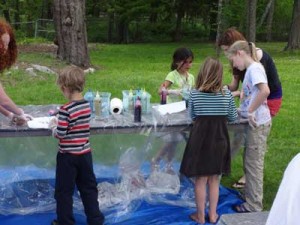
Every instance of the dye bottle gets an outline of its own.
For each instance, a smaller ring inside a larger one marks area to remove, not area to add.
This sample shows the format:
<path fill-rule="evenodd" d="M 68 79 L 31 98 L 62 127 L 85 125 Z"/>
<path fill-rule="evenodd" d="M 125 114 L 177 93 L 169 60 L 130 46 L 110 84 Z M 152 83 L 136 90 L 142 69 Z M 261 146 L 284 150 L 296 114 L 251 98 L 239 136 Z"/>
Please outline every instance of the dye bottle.
<path fill-rule="evenodd" d="M 94 101 L 93 103 L 94 99 L 94 95 L 93 93 L 89 88 L 88 92 L 85 93 L 84 98 L 85 100 L 89 102 L 89 104 L 91 111 L 92 115 L 94 112 Z"/>
<path fill-rule="evenodd" d="M 135 103 L 134 110 L 134 122 L 141 122 L 142 107 L 140 97 L 138 96 Z"/>
<path fill-rule="evenodd" d="M 167 90 L 165 86 L 165 85 L 164 83 L 161 89 L 161 104 L 166 104 L 167 102 Z"/>
<path fill-rule="evenodd" d="M 94 99 L 94 105 L 95 115 L 96 117 L 100 117 L 101 115 L 101 110 L 102 112 L 101 106 L 102 106 L 101 102 L 101 98 L 98 91 L 97 91 L 96 95 Z"/>
<path fill-rule="evenodd" d="M 147 94 L 145 88 L 142 90 L 141 98 L 142 106 L 142 113 L 146 113 L 148 108 L 147 101 Z"/>
<path fill-rule="evenodd" d="M 133 111 L 134 107 L 134 102 L 133 93 L 132 89 L 129 90 L 128 99 L 128 111 L 131 112 Z"/>

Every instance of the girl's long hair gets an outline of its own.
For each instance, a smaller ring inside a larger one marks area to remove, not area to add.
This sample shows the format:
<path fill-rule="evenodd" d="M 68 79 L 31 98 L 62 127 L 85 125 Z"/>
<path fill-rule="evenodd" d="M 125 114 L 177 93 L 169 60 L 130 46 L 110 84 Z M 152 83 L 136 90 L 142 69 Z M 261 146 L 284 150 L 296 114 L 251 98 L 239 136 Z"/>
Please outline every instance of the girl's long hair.
<path fill-rule="evenodd" d="M 176 68 L 179 66 L 176 64 L 182 61 L 186 61 L 189 58 L 191 57 L 193 61 L 194 57 L 193 53 L 190 49 L 183 47 L 179 47 L 181 48 L 176 49 L 174 53 L 173 54 L 173 60 L 171 64 L 171 70 L 179 69 L 181 68 Z"/>
<path fill-rule="evenodd" d="M 216 59 L 209 57 L 208 57 L 202 65 L 198 74 L 198 76 L 196 82 L 196 89 L 203 92 L 214 93 L 216 93 L 222 91 L 223 68 L 223 67 L 220 61 Z"/>
<path fill-rule="evenodd" d="M 244 51 L 247 55 L 251 56 L 251 57 L 254 61 L 259 62 L 256 52 L 256 47 L 254 43 L 253 42 L 241 41 L 236 41 L 236 42 L 232 44 L 228 50 L 227 49 L 226 55 L 229 57 L 233 55 L 236 55 L 238 51 Z"/>

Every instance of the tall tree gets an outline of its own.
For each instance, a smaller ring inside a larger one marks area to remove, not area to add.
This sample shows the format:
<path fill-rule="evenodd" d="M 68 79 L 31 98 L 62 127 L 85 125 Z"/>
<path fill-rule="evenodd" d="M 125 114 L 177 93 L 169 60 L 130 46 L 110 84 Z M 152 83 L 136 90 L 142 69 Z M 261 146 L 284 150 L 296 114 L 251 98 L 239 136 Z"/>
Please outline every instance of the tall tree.
<path fill-rule="evenodd" d="M 271 3 L 270 9 L 267 17 L 266 31 L 267 33 L 266 39 L 267 41 L 271 41 L 272 39 L 272 34 L 273 18 L 275 6 L 275 0 L 273 0 Z"/>
<path fill-rule="evenodd" d="M 10 13 L 9 11 L 9 7 L 6 0 L 1 0 L 1 6 L 4 17 L 6 20 L 7 21 L 10 23 L 11 23 Z"/>
<path fill-rule="evenodd" d="M 266 39 L 267 41 L 271 41 L 272 30 L 273 18 L 274 10 L 275 0 L 269 0 L 268 4 L 267 4 L 264 12 L 261 17 L 261 18 L 257 26 L 257 29 L 259 29 L 263 24 L 266 19 Z"/>
<path fill-rule="evenodd" d="M 257 0 L 247 0 L 247 25 L 246 32 L 247 40 L 253 42 L 255 42 L 256 38 L 256 12 Z"/>
<path fill-rule="evenodd" d="M 285 46 L 285 50 L 289 50 L 298 49 L 300 48 L 300 0 L 294 0 L 293 12 L 291 28 L 290 30 L 288 42 L 286 48 Z"/>
<path fill-rule="evenodd" d="M 175 31 L 173 37 L 172 36 L 173 41 L 180 41 L 182 37 L 182 20 L 185 15 L 185 9 L 186 1 L 182 0 L 177 0 L 179 1 L 175 1 L 176 18 L 176 22 Z"/>
<path fill-rule="evenodd" d="M 54 0 L 54 22 L 55 28 L 58 47 L 57 56 L 60 60 L 65 60 L 70 63 L 87 69 L 90 65 L 90 61 L 88 51 L 87 40 L 87 36 L 85 14 L 85 0 Z"/>

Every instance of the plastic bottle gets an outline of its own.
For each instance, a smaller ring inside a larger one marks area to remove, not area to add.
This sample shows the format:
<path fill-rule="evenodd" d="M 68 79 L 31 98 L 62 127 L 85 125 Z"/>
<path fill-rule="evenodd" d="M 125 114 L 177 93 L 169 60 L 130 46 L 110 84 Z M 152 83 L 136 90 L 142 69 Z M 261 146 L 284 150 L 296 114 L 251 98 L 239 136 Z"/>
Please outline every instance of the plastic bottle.
<path fill-rule="evenodd" d="M 167 90 L 165 86 L 165 85 L 164 83 L 161 89 L 161 104 L 166 104 L 167 102 Z"/>
<path fill-rule="evenodd" d="M 96 117 L 100 117 L 101 115 L 101 109 L 102 111 L 101 106 L 101 98 L 98 91 L 97 90 L 96 95 L 94 99 L 94 105 L 95 115 Z"/>
<path fill-rule="evenodd" d="M 91 110 L 92 115 L 94 112 L 94 101 L 93 103 L 94 99 L 94 95 L 93 93 L 90 89 L 85 93 L 84 98 L 87 102 L 88 100 Z"/>
<path fill-rule="evenodd" d="M 142 107 L 140 97 L 138 96 L 135 103 L 134 112 L 134 122 L 141 122 Z"/>
<path fill-rule="evenodd" d="M 133 93 L 132 89 L 129 90 L 128 99 L 128 110 L 129 112 L 133 110 L 134 108 L 134 104 Z"/>
<path fill-rule="evenodd" d="M 105 118 L 107 118 L 109 115 L 110 107 L 109 109 L 110 105 L 110 93 L 105 93 L 105 92 L 100 95 L 101 99 L 102 106 L 101 109 L 102 109 L 101 116 Z"/>
<path fill-rule="evenodd" d="M 142 91 L 141 97 L 142 107 L 142 112 L 145 113 L 146 113 L 148 108 L 147 101 L 147 94 L 145 90 L 145 87 Z"/>

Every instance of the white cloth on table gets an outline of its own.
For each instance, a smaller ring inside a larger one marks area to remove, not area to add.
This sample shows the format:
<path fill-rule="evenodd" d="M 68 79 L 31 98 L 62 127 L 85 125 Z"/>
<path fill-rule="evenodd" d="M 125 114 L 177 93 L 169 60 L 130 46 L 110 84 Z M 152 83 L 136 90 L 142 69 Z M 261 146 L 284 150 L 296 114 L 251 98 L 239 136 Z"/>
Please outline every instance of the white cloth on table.
<path fill-rule="evenodd" d="M 181 102 L 177 102 L 161 105 L 157 105 L 153 106 L 153 109 L 157 110 L 160 114 L 161 115 L 171 114 L 180 112 L 185 110 L 186 108 L 186 102 L 184 101 L 179 101 Z"/>
<path fill-rule="evenodd" d="M 48 116 L 46 117 L 39 117 L 33 118 L 33 119 L 28 121 L 27 123 L 29 128 L 36 129 L 49 129 L 49 124 L 51 120 L 52 119 L 56 116 Z"/>
<path fill-rule="evenodd" d="M 282 181 L 280 185 L 272 206 L 267 220 L 266 225 L 300 225 L 300 219 L 299 215 L 300 211 L 300 175 L 299 177 L 300 169 L 300 153 L 294 157 L 288 165 L 284 173 Z"/>

